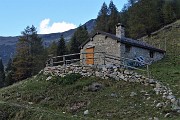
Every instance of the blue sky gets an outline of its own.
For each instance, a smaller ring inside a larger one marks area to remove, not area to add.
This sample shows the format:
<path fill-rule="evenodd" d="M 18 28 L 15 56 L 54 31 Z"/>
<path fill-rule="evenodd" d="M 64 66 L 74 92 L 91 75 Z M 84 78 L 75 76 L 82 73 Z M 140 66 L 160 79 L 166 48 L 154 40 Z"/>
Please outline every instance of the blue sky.
<path fill-rule="evenodd" d="M 65 31 L 69 29 L 74 28 L 88 21 L 88 20 L 96 18 L 101 7 L 104 1 L 108 6 L 110 1 L 111 0 L 0 0 L 0 36 L 16 36 L 21 34 L 21 31 L 23 31 L 25 27 L 29 25 L 29 26 L 33 25 L 38 28 L 38 33 L 47 34 L 47 33 L 60 32 Z M 123 5 L 127 3 L 127 0 L 113 0 L 114 3 L 120 12 L 121 8 L 122 10 Z"/>

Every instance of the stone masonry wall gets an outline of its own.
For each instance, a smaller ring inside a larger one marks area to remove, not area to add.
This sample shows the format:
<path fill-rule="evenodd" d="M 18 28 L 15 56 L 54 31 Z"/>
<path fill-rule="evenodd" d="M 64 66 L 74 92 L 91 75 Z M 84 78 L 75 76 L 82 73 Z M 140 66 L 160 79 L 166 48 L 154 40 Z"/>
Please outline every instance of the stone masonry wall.
<path fill-rule="evenodd" d="M 121 56 L 124 56 L 122 57 L 133 59 L 137 57 L 142 56 L 145 60 L 145 62 L 149 63 L 160 60 L 164 57 L 164 54 L 163 53 L 155 52 L 154 51 L 154 55 L 152 59 L 150 56 L 150 50 L 137 47 L 133 46 L 131 46 L 130 51 L 129 53 L 125 52 L 125 44 L 122 44 L 121 42 Z"/>
<path fill-rule="evenodd" d="M 147 86 L 149 85 L 153 87 L 153 92 L 154 90 L 157 95 L 159 94 L 162 95 L 162 98 L 167 100 L 165 101 L 167 102 L 159 102 L 156 106 L 157 108 L 161 108 L 170 104 L 172 107 L 173 111 L 175 111 L 178 113 L 180 113 L 180 98 L 177 99 L 173 94 L 171 89 L 170 88 L 165 86 L 160 82 L 156 80 L 148 78 L 135 72 L 134 71 L 130 71 L 126 69 L 117 67 L 117 66 L 84 66 L 69 64 L 71 65 L 64 66 L 60 66 L 48 67 L 44 68 L 43 74 L 50 76 L 46 79 L 47 81 L 52 79 L 52 76 L 58 76 L 63 77 L 67 75 L 68 74 L 74 73 L 78 73 L 82 75 L 83 76 L 94 76 L 99 77 L 103 79 L 107 79 L 112 78 L 115 80 L 119 81 L 121 80 L 132 83 L 139 83 L 144 85 Z"/>
<path fill-rule="evenodd" d="M 114 40 L 111 38 L 107 37 L 104 35 L 98 34 L 100 35 L 96 35 L 93 39 L 93 40 L 88 42 L 83 48 L 82 50 L 81 48 L 81 53 L 86 52 L 86 50 L 85 52 L 86 48 L 94 47 L 94 52 L 104 52 L 108 54 L 118 56 L 120 57 L 120 43 L 116 41 L 118 40 Z M 95 64 L 103 64 L 103 54 L 97 53 L 95 53 L 94 56 L 96 58 L 98 58 L 94 60 Z M 83 55 L 81 55 L 81 58 L 83 58 Z M 82 62 L 85 64 L 85 61 Z M 112 62 L 113 62 L 112 60 L 109 64 Z M 108 62 L 105 63 L 108 64 Z M 118 61 L 113 61 L 116 62 Z M 84 56 L 85 58 L 85 55 Z"/>

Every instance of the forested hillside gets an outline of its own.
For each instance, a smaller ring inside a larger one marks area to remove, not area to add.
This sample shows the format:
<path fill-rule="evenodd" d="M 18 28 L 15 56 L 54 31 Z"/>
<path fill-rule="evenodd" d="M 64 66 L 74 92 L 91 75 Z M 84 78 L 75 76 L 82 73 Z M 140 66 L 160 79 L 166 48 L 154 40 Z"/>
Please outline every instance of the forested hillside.
<path fill-rule="evenodd" d="M 149 35 L 154 31 L 166 25 L 175 21 L 180 18 L 180 1 L 178 0 L 128 0 L 128 2 L 123 8 L 120 13 L 114 4 L 112 0 L 109 5 L 108 7 L 106 3 L 103 4 L 99 13 L 97 19 L 96 29 L 115 34 L 115 28 L 114 26 L 119 22 L 124 24 L 126 29 L 126 36 L 129 37 L 137 39 L 145 35 Z"/>

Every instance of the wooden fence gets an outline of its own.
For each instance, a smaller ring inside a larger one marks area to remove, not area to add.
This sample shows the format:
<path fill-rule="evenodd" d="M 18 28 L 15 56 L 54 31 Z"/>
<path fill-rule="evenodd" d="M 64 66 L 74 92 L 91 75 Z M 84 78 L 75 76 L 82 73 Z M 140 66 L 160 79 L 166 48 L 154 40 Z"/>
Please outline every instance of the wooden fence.
<path fill-rule="evenodd" d="M 95 52 L 91 53 L 78 53 L 65 55 L 53 57 L 51 57 L 47 60 L 46 65 L 47 66 L 53 66 L 62 65 L 66 66 L 66 65 L 71 63 L 75 63 L 75 62 L 82 65 L 83 66 L 87 64 L 84 64 L 87 59 L 92 59 L 97 60 L 101 58 L 92 57 L 94 58 L 86 58 L 86 55 L 89 54 L 101 54 L 101 56 L 100 56 L 103 61 L 102 65 L 106 65 L 107 63 L 111 63 L 116 65 L 137 70 L 144 72 L 146 72 L 148 78 L 149 77 L 150 79 L 149 65 L 148 63 L 142 62 L 135 60 L 123 57 L 121 57 L 113 55 L 108 54 L 104 52 Z M 145 67 L 147 68 L 145 69 L 143 69 L 137 66 L 134 66 L 127 64 L 127 61 L 131 61 L 132 62 L 137 63 L 144 66 Z"/>

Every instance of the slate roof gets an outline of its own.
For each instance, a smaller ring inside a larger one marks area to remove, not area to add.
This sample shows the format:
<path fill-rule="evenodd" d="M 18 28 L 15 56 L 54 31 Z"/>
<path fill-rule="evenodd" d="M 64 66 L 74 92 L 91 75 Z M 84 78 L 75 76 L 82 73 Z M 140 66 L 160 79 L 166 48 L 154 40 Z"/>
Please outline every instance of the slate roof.
<path fill-rule="evenodd" d="M 120 43 L 127 44 L 129 45 L 138 47 L 150 50 L 159 52 L 163 53 L 166 51 L 157 48 L 147 43 L 142 41 L 136 40 L 129 38 L 124 37 L 120 38 L 119 39 L 116 35 L 100 31 L 98 31 L 89 38 L 82 44 L 81 44 L 80 48 L 81 48 L 87 43 L 91 40 L 89 39 L 92 38 L 98 34 L 101 34 L 111 38 L 120 42 Z"/>

